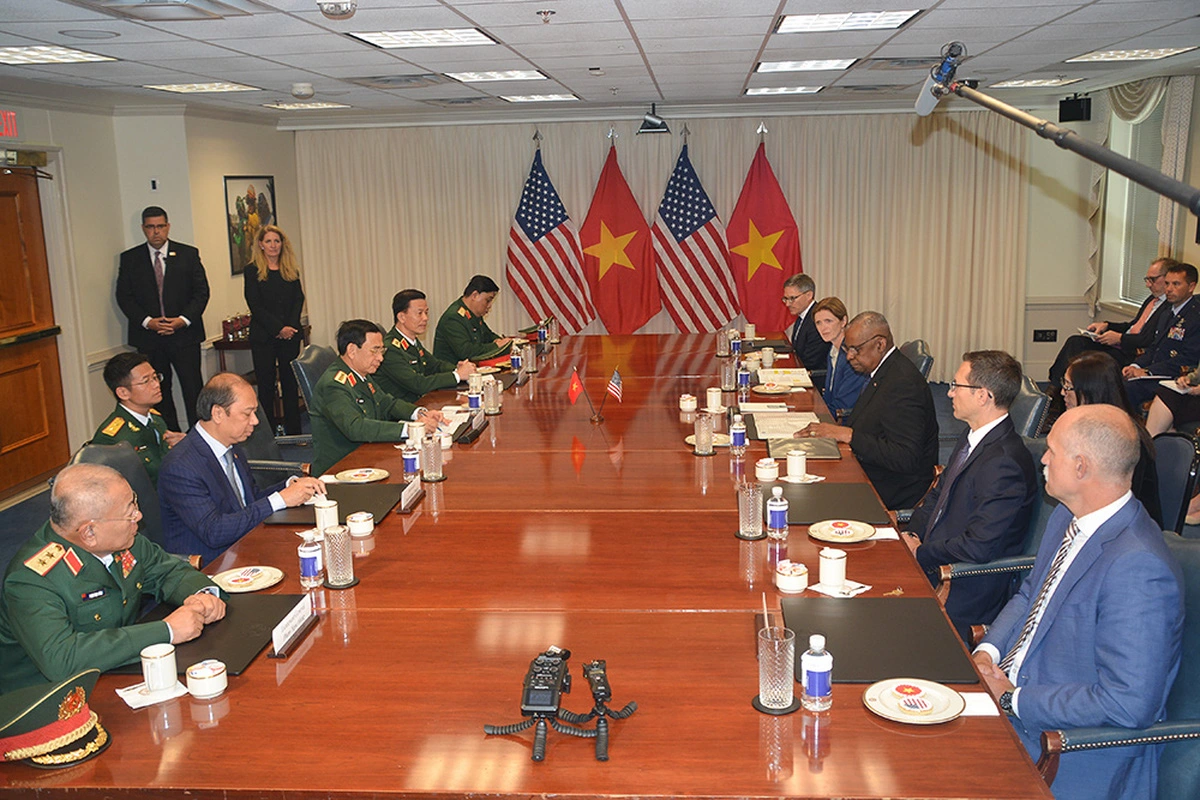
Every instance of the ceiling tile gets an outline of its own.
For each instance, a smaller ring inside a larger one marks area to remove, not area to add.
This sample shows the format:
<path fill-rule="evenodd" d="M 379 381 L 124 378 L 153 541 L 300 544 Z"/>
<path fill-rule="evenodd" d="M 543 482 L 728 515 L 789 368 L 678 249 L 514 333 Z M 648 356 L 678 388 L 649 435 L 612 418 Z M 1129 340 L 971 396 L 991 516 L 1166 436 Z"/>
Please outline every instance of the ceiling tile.
<path fill-rule="evenodd" d="M 538 24 L 489 28 L 488 33 L 505 44 L 517 46 L 528 44 L 536 44 L 612 40 L 632 41 L 626 24 L 618 21 L 581 24 L 546 25 Z"/>
<path fill-rule="evenodd" d="M 284 37 L 319 33 L 320 29 L 292 15 L 281 13 L 261 13 L 214 20 L 143 22 L 145 27 L 201 41 L 218 41 L 228 39 L 272 37 Z"/>

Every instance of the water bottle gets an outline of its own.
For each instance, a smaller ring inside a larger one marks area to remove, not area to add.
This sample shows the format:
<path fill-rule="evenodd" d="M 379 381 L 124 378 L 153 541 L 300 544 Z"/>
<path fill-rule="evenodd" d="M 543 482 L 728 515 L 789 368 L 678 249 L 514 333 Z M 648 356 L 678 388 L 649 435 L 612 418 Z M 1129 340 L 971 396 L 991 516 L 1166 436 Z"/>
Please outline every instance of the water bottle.
<path fill-rule="evenodd" d="M 809 641 L 809 649 L 801 656 L 802 686 L 802 695 L 801 700 L 803 708 L 810 711 L 827 711 L 832 705 L 831 687 L 833 658 L 825 649 L 825 636 L 821 634 L 811 634 Z"/>
<path fill-rule="evenodd" d="M 314 533 L 305 531 L 304 542 L 297 548 L 300 562 L 300 584 L 303 589 L 312 589 L 318 587 L 323 583 L 324 573 L 322 553 L 322 546 L 314 540 Z"/>
<path fill-rule="evenodd" d="M 275 431 L 275 435 L 277 438 L 286 435 L 286 431 L 283 424 L 280 423 L 276 425 Z"/>
<path fill-rule="evenodd" d="M 737 389 L 739 402 L 745 402 L 749 399 L 750 383 L 751 374 L 746 362 L 742 360 L 739 364 L 737 375 Z"/>
<path fill-rule="evenodd" d="M 733 416 L 733 421 L 730 425 L 729 429 L 730 439 L 730 451 L 733 456 L 740 457 L 744 455 L 747 449 L 746 436 L 746 426 L 741 415 L 738 414 Z"/>
<path fill-rule="evenodd" d="M 787 500 L 782 497 L 784 487 L 776 486 L 772 488 L 772 496 L 767 502 L 767 536 L 772 539 L 781 540 L 786 540 L 788 535 L 788 524 L 787 520 L 789 504 Z"/>
<path fill-rule="evenodd" d="M 522 349 L 518 343 L 514 342 L 511 347 L 510 352 L 510 367 L 513 372 L 517 372 L 521 370 L 522 366 Z"/>
<path fill-rule="evenodd" d="M 736 329 L 730 329 L 729 333 L 730 345 L 730 352 L 733 357 L 740 357 L 742 350 L 742 344 L 740 334 Z"/>
<path fill-rule="evenodd" d="M 410 439 L 402 449 L 403 473 L 403 481 L 410 482 L 419 478 L 419 472 L 420 448 Z"/>

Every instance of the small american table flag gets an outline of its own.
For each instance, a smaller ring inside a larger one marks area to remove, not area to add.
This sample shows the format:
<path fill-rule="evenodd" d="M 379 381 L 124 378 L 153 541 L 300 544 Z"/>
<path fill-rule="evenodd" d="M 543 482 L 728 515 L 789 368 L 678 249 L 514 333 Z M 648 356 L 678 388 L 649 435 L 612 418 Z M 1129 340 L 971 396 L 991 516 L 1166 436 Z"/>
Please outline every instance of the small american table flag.
<path fill-rule="evenodd" d="M 618 370 L 615 368 L 608 384 L 607 389 L 608 394 L 612 395 L 618 402 L 622 402 L 622 381 Z"/>

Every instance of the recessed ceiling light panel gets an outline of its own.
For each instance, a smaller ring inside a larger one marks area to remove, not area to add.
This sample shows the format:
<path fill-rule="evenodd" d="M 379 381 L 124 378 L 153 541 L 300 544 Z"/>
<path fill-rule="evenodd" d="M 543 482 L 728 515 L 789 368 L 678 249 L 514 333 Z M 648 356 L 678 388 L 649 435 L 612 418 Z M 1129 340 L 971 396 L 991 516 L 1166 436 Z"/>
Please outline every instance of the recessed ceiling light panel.
<path fill-rule="evenodd" d="M 796 86 L 794 87 L 757 87 L 746 89 L 745 95 L 750 96 L 786 95 L 793 94 L 814 94 L 819 92 L 825 87 L 819 86 Z"/>
<path fill-rule="evenodd" d="M 1050 79 L 1041 79 L 1009 80 L 989 85 L 991 89 L 1004 88 L 1043 88 L 1058 87 L 1080 82 L 1083 78 L 1070 78 L 1061 77 Z"/>
<path fill-rule="evenodd" d="M 351 108 L 351 106 L 345 104 L 314 101 L 315 102 L 282 102 L 263 104 L 263 107 L 281 110 L 295 111 L 300 110 L 315 110 L 345 108 Z"/>
<path fill-rule="evenodd" d="M 504 70 L 502 71 L 486 71 L 445 73 L 446 76 L 463 83 L 505 81 L 546 80 L 546 76 L 538 70 Z"/>
<path fill-rule="evenodd" d="M 1082 62 L 1100 62 L 1154 60 L 1165 58 L 1198 49 L 1196 45 L 1182 48 L 1167 48 L 1095 51 L 1074 58 L 1066 59 L 1067 63 Z"/>
<path fill-rule="evenodd" d="M 370 44 L 385 49 L 482 45 L 497 44 L 490 36 L 475 28 L 463 29 L 439 29 L 396 31 L 353 32 L 349 34 Z"/>
<path fill-rule="evenodd" d="M 99 29 L 94 30 L 90 29 L 67 29 L 58 31 L 59 34 L 70 38 L 85 40 L 104 40 L 116 38 L 120 36 L 119 32 Z"/>
<path fill-rule="evenodd" d="M 500 96 L 503 100 L 514 103 L 533 102 L 578 101 L 578 98 L 572 94 L 545 94 L 543 95 L 524 95 Z"/>
<path fill-rule="evenodd" d="M 11 65 L 59 64 L 116 61 L 115 58 L 63 47 L 53 46 L 21 46 L 19 47 L 0 47 L 0 64 Z"/>
<path fill-rule="evenodd" d="M 221 81 L 214 82 L 158 85 L 145 85 L 141 88 L 178 93 L 220 93 L 229 92 L 262 91 L 255 87 Z"/>
<path fill-rule="evenodd" d="M 919 9 L 912 10 L 805 14 L 803 15 L 785 15 L 776 29 L 776 33 L 796 33 L 853 30 L 894 29 L 899 28 L 918 13 Z"/>
<path fill-rule="evenodd" d="M 845 70 L 855 63 L 856 59 L 845 59 L 761 62 L 758 65 L 756 71 L 761 73 L 778 72 Z"/>

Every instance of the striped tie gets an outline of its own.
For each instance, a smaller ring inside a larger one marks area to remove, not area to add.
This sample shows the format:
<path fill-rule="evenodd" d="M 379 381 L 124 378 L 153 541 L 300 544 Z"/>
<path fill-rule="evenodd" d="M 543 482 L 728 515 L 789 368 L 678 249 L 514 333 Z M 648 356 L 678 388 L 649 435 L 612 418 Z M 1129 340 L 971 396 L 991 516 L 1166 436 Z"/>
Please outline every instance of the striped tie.
<path fill-rule="evenodd" d="M 1032 606 L 1017 641 L 999 664 L 1000 668 L 1007 673 L 1011 667 L 1018 653 L 1032 635 L 1036 628 L 1039 615 L 1049 599 L 1052 587 L 1056 582 L 1073 542 L 1080 531 L 1076 520 L 1072 519 L 1035 601 Z"/>

